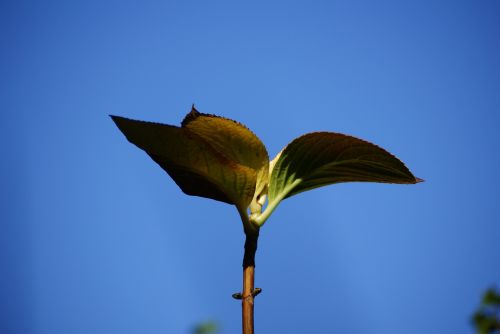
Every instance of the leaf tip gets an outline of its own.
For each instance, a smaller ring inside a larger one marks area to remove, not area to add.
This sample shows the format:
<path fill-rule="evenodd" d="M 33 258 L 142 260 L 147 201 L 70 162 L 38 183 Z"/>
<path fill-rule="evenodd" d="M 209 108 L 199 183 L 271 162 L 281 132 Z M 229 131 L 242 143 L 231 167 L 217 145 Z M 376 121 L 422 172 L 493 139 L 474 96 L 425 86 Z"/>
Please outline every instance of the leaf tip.
<path fill-rule="evenodd" d="M 120 123 L 121 125 L 125 119 L 126 121 L 126 118 L 119 116 L 113 115 L 109 115 L 109 116 L 115 124 L 116 126 L 120 127 Z"/>
<path fill-rule="evenodd" d="M 181 126 L 185 126 L 190 122 L 194 120 L 202 114 L 195 108 L 195 106 L 193 102 L 191 110 L 185 117 L 181 123 Z"/>

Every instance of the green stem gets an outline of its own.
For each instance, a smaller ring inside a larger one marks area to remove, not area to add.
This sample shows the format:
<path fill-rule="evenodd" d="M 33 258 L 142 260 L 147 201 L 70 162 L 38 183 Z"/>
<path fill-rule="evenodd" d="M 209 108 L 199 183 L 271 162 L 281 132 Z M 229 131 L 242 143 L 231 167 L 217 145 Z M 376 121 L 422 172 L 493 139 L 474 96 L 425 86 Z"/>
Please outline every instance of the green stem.
<path fill-rule="evenodd" d="M 282 192 L 277 195 L 273 200 L 269 202 L 266 208 L 263 213 L 255 217 L 250 218 L 250 223 L 256 224 L 257 226 L 261 227 L 266 221 L 279 204 L 296 186 L 302 182 L 302 179 L 299 178 L 284 188 Z"/>

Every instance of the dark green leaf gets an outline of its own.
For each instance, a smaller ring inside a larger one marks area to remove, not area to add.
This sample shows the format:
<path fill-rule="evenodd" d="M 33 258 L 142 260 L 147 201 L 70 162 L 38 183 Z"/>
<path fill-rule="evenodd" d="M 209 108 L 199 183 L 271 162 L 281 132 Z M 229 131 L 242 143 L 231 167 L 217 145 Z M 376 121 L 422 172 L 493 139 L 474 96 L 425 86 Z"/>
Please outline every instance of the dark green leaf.
<path fill-rule="evenodd" d="M 499 294 L 494 290 L 496 289 L 491 288 L 486 291 L 483 297 L 482 303 L 486 306 L 489 305 L 500 306 L 500 294 Z"/>
<path fill-rule="evenodd" d="M 271 163 L 271 173 L 269 189 L 269 202 L 278 201 L 304 191 L 323 186 L 343 182 L 374 182 L 408 184 L 412 184 L 422 181 L 414 176 L 402 162 L 390 153 L 379 147 L 366 141 L 350 136 L 337 133 L 325 132 L 317 132 L 304 135 L 291 142 Z"/>

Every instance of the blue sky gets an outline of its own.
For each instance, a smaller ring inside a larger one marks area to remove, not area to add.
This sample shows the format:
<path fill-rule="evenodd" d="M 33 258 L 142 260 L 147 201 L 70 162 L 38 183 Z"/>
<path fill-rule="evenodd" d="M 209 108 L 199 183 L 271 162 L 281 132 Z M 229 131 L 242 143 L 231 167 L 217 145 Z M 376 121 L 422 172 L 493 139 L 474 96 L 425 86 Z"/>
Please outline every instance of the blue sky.
<path fill-rule="evenodd" d="M 500 2 L 492 0 L 468 1 L 391 1 L 240 2 L 150 1 L 14 1 L 0 3 L 0 138 L 2 142 L 0 188 L 0 333 L 40 334 L 187 333 L 193 325 L 205 320 L 217 320 L 225 334 L 240 331 L 240 305 L 229 296 L 241 288 L 241 265 L 244 238 L 237 211 L 229 205 L 186 195 L 144 153 L 128 143 L 109 118 L 109 114 L 178 125 L 194 102 L 200 111 L 236 119 L 251 128 L 266 145 L 271 157 L 296 136 L 319 129 L 356 135 L 384 147 L 401 158 L 424 183 L 412 186 L 351 183 L 322 188 L 285 200 L 262 229 L 257 257 L 256 285 L 264 290 L 256 301 L 256 333 L 473 333 L 469 320 L 485 288 L 500 285 L 500 160 L 498 156 L 500 96 Z"/>

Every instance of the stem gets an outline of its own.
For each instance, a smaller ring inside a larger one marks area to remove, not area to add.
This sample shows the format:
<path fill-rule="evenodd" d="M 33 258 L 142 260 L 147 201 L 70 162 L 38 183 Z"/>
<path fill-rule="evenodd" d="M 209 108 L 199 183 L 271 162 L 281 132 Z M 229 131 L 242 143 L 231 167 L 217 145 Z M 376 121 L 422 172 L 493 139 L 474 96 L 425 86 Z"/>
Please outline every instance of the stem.
<path fill-rule="evenodd" d="M 246 239 L 244 249 L 245 249 L 243 261 L 243 280 L 242 303 L 242 322 L 243 334 L 254 334 L 254 283 L 255 261 L 255 255 L 257 248 L 257 244 L 259 233 L 259 229 L 251 231 L 245 231 Z"/>
<path fill-rule="evenodd" d="M 266 208 L 263 213 L 256 217 L 250 219 L 252 224 L 253 223 L 259 227 L 260 227 L 264 224 L 271 214 L 282 200 L 299 184 L 302 182 L 302 179 L 298 178 L 283 189 L 273 200 L 269 202 Z"/>

